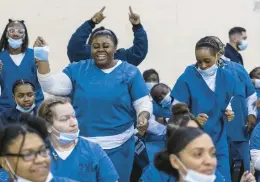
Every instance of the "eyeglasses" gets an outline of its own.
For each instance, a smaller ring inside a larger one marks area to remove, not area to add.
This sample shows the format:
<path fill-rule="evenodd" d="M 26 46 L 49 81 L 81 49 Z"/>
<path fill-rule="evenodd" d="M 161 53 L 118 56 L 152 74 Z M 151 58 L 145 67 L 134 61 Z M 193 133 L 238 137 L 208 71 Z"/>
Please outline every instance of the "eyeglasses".
<path fill-rule="evenodd" d="M 17 154 L 9 153 L 2 155 L 5 156 L 18 157 L 22 157 L 25 162 L 26 160 L 26 162 L 35 160 L 35 158 L 39 155 L 43 157 L 48 157 L 50 152 L 49 148 L 45 147 L 47 148 L 44 148 L 38 151 L 32 152 L 25 154 Z"/>
<path fill-rule="evenodd" d="M 23 36 L 25 33 L 25 29 L 21 28 L 15 28 L 9 27 L 7 30 L 9 34 L 14 34 L 15 33 L 19 35 L 19 36 Z"/>

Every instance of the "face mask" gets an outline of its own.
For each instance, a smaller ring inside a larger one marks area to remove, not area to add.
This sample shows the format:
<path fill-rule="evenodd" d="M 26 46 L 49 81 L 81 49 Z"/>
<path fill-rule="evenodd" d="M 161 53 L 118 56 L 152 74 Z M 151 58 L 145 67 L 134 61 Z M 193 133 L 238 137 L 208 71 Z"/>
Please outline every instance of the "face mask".
<path fill-rule="evenodd" d="M 245 50 L 248 46 L 248 42 L 245 40 L 241 40 L 238 45 L 239 50 L 241 51 Z"/>
<path fill-rule="evenodd" d="M 218 67 L 215 63 L 213 66 L 205 70 L 203 70 L 198 67 L 198 69 L 197 69 L 199 73 L 203 76 L 207 77 L 212 76 L 215 74 L 218 68 Z"/>
<path fill-rule="evenodd" d="M 159 84 L 155 82 L 146 82 L 146 85 L 149 91 L 150 92 L 154 85 Z"/>
<path fill-rule="evenodd" d="M 216 178 L 216 176 L 214 172 L 212 175 L 208 175 L 202 174 L 190 169 L 187 169 L 184 165 L 178 158 L 176 155 L 175 157 L 178 161 L 182 167 L 186 172 L 186 175 L 181 174 L 183 178 L 184 182 L 214 182 Z"/>
<path fill-rule="evenodd" d="M 60 143 L 65 144 L 67 144 L 76 140 L 79 136 L 79 134 L 80 130 L 78 129 L 79 130 L 75 133 L 63 133 L 58 131 L 54 128 L 52 126 L 53 130 L 54 130 L 59 133 L 60 136 L 59 137 L 54 134 L 54 135 Z"/>
<path fill-rule="evenodd" d="M 171 105 L 172 97 L 171 99 L 170 93 L 171 92 L 169 92 L 160 103 L 160 105 L 164 108 L 165 108 Z"/>
<path fill-rule="evenodd" d="M 32 105 L 29 109 L 25 109 L 21 107 L 21 106 L 17 104 L 16 109 L 23 113 L 29 113 L 35 108 L 35 104 Z"/>
<path fill-rule="evenodd" d="M 49 47 L 45 46 L 43 47 L 34 47 L 34 55 L 35 59 L 42 61 L 48 60 L 49 51 Z"/>
<path fill-rule="evenodd" d="M 17 39 L 13 39 L 9 37 L 8 40 L 9 46 L 14 49 L 20 48 L 23 43 L 23 39 L 19 39 L 15 40 Z"/>

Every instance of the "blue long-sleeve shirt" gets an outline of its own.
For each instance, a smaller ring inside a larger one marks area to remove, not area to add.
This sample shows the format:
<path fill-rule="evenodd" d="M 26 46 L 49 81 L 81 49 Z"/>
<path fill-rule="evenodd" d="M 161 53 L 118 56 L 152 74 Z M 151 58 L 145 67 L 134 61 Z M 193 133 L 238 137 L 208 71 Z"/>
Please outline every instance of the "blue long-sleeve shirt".
<path fill-rule="evenodd" d="M 81 60 L 91 59 L 91 46 L 88 44 L 86 44 L 87 40 L 92 32 L 92 30 L 95 26 L 95 24 L 92 20 L 88 20 L 80 26 L 72 36 L 70 40 L 69 41 L 67 48 L 67 54 L 69 58 L 70 62 L 77 62 Z M 134 37 L 133 46 L 127 49 L 122 48 L 118 49 L 116 53 L 115 54 L 115 59 L 124 60 L 133 65 L 138 66 L 145 58 L 147 54 L 148 50 L 148 41 L 146 32 L 141 24 L 137 25 L 133 26 Z"/>

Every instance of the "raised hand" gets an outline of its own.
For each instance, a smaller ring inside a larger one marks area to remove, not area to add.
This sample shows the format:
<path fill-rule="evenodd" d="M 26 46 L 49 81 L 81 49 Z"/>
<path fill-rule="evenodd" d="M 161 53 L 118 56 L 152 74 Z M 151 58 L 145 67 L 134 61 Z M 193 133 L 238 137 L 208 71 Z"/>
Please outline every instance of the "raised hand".
<path fill-rule="evenodd" d="M 98 24 L 104 20 L 105 19 L 105 15 L 104 17 L 103 13 L 105 9 L 105 5 L 99 12 L 95 13 L 93 17 L 91 19 L 94 23 Z"/>
<path fill-rule="evenodd" d="M 129 11 L 130 11 L 129 15 L 129 19 L 130 21 L 133 25 L 137 25 L 141 23 L 140 18 L 140 16 L 138 14 L 134 13 L 130 5 L 129 7 Z"/>
<path fill-rule="evenodd" d="M 46 42 L 42 37 L 38 36 L 33 46 L 34 47 L 42 47 L 47 46 L 47 43 Z"/>

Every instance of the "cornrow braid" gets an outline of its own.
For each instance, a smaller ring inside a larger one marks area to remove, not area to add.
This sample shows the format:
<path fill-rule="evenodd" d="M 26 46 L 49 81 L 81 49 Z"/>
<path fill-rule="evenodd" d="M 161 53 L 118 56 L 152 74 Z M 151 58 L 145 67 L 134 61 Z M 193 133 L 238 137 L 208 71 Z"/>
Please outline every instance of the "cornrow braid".
<path fill-rule="evenodd" d="M 34 89 L 32 90 L 35 91 L 35 87 L 33 83 L 28 80 L 20 79 L 21 80 L 16 80 L 14 84 L 13 83 L 12 92 L 14 94 L 17 88 L 18 87 L 22 85 L 28 85 L 26 84 L 32 85 L 30 86 Z"/>
<path fill-rule="evenodd" d="M 198 41 L 196 45 L 196 49 L 203 48 L 207 48 L 211 49 L 215 52 L 219 52 L 222 48 L 219 44 L 217 40 L 214 38 L 212 37 L 214 36 L 207 36 L 203 38 Z"/>

